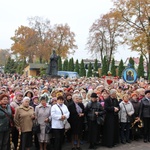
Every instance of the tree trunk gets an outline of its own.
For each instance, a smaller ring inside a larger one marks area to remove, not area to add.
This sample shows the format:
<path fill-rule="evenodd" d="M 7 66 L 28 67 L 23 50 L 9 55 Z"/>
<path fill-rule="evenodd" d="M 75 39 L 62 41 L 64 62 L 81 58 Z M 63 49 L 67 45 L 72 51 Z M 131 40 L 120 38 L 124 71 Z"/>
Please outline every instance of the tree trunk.
<path fill-rule="evenodd" d="M 33 59 L 30 55 L 29 58 L 29 63 L 33 63 Z"/>
<path fill-rule="evenodd" d="M 39 59 L 40 63 L 42 63 L 42 57 L 41 55 Z"/>

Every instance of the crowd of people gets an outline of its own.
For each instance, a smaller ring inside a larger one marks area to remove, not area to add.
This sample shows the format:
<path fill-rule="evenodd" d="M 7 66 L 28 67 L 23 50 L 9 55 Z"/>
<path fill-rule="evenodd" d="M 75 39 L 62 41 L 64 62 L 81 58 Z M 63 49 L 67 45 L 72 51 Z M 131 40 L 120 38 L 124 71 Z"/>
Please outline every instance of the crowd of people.
<path fill-rule="evenodd" d="M 111 85 L 105 84 L 105 78 L 92 77 L 90 78 L 82 77 L 77 79 L 51 78 L 42 78 L 26 77 L 15 74 L 0 74 L 0 150 L 6 150 L 13 149 L 12 144 L 15 150 L 30 150 L 33 145 L 40 150 L 44 150 L 48 149 L 48 145 L 52 145 L 55 150 L 61 150 L 64 142 L 67 141 L 70 145 L 72 150 L 82 150 L 82 144 L 85 140 L 89 145 L 89 149 L 95 149 L 99 144 L 111 148 L 120 143 L 123 144 L 130 143 L 134 140 L 143 139 L 144 142 L 150 142 L 150 86 L 147 80 L 139 79 L 135 84 L 127 84 L 121 79 L 114 80 Z M 39 127 L 38 131 L 33 133 L 33 127 Z M 47 126 L 51 130 L 48 132 Z"/>

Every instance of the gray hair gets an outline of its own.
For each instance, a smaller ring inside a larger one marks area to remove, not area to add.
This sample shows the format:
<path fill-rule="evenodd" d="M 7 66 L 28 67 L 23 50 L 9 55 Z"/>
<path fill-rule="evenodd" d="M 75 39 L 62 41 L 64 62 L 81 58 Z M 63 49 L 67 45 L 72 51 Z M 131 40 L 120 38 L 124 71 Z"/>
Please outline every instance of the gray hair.
<path fill-rule="evenodd" d="M 73 94 L 72 97 L 73 101 L 77 96 L 79 99 L 80 95 L 80 94 Z"/>
<path fill-rule="evenodd" d="M 110 91 L 110 95 L 111 95 L 117 92 L 116 89 L 111 89 Z"/>

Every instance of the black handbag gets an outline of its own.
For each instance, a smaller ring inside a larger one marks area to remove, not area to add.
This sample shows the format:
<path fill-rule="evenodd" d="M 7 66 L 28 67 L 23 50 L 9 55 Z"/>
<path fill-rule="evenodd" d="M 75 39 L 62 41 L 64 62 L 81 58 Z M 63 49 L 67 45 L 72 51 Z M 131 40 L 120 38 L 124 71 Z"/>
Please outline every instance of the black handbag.
<path fill-rule="evenodd" d="M 97 124 L 99 125 L 103 125 L 104 123 L 104 117 L 100 115 L 100 116 L 97 117 Z"/>
<path fill-rule="evenodd" d="M 32 130 L 33 133 L 36 134 L 41 133 L 40 124 L 36 121 L 38 120 L 34 120 Z"/>
<path fill-rule="evenodd" d="M 52 129 L 51 127 L 51 123 L 47 123 L 45 128 L 45 132 L 46 134 L 50 134 Z"/>

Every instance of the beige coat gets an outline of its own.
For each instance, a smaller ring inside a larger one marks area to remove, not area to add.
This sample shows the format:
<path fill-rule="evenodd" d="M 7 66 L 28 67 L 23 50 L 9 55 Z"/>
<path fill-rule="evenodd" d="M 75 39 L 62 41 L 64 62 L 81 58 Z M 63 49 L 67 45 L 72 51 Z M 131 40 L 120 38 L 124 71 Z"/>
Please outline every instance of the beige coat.
<path fill-rule="evenodd" d="M 21 132 L 27 132 L 32 131 L 33 121 L 31 117 L 34 113 L 34 111 L 33 107 L 30 106 L 27 108 L 21 105 L 22 106 L 19 106 L 16 110 L 15 116 L 14 117 L 15 125 L 16 127 L 21 129 Z"/>

